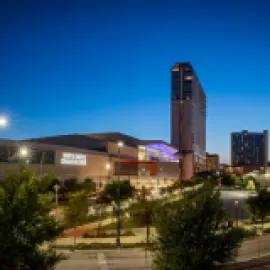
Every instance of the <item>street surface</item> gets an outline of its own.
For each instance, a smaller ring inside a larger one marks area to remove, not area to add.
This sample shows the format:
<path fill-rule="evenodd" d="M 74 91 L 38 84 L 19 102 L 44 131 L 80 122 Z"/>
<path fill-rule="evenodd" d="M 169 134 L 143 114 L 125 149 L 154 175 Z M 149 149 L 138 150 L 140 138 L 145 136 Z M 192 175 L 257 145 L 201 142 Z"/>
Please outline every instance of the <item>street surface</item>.
<path fill-rule="evenodd" d="M 120 250 L 90 250 L 70 252 L 65 251 L 70 256 L 68 260 L 63 261 L 57 266 L 56 270 L 71 270 L 75 269 L 86 270 L 121 270 L 130 269 L 151 270 L 151 256 L 148 251 L 148 258 L 146 258 L 144 249 L 122 249 Z M 254 239 L 246 241 L 241 247 L 237 261 L 245 261 L 253 258 L 265 256 L 270 254 L 270 235 L 264 235 Z M 264 266 L 263 270 L 264 269 L 269 269 Z M 260 267 L 255 269 L 261 269 Z"/>
<path fill-rule="evenodd" d="M 138 249 L 123 249 L 121 250 L 115 250 L 79 251 L 72 252 L 69 259 L 61 262 L 56 268 L 56 270 L 111 270 L 123 270 L 127 269 L 142 270 L 151 270 L 151 263 L 150 254 L 148 251 L 148 258 L 146 258 L 144 250 Z"/>

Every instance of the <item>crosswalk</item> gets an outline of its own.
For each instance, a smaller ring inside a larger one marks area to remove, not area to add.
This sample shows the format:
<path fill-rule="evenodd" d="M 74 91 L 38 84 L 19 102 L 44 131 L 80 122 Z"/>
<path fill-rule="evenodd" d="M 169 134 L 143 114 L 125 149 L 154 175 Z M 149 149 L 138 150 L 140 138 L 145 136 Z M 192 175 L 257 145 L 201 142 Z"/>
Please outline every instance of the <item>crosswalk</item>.
<path fill-rule="evenodd" d="M 97 255 L 98 265 L 99 269 L 102 270 L 108 270 L 107 262 L 104 254 L 102 253 L 98 253 Z"/>

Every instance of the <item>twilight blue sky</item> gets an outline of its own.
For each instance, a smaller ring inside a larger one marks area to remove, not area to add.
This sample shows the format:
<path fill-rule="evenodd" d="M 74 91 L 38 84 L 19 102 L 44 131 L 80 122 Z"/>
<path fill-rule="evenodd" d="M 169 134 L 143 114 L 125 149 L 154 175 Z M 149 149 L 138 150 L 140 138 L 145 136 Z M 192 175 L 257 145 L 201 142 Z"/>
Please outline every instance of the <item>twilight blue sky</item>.
<path fill-rule="evenodd" d="M 190 61 L 198 74 L 208 98 L 207 126 L 207 151 L 220 153 L 223 161 L 229 161 L 230 132 L 244 129 L 255 130 L 270 129 L 270 99 L 270 5 L 267 0 L 219 0 L 200 0 L 194 1 L 168 0 L 84 1 L 2 0 L 0 4 L 0 85 L 1 91 L 0 112 L 10 116 L 11 122 L 8 128 L 0 131 L 0 137 L 15 139 L 58 134 L 115 131 L 119 131 L 145 139 L 157 139 L 170 140 L 170 68 L 176 61 Z"/>

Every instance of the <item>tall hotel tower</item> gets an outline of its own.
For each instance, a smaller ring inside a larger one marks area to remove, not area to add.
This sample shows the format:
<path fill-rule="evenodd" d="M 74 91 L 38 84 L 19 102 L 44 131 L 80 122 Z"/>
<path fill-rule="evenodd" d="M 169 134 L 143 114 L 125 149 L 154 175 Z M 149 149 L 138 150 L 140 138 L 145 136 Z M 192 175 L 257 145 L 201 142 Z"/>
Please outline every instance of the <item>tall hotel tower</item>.
<path fill-rule="evenodd" d="M 179 157 L 180 180 L 188 180 L 197 172 L 205 170 L 206 162 L 206 96 L 197 76 L 196 75 L 191 64 L 187 62 L 183 63 L 178 63 L 173 66 L 171 72 L 171 144 L 179 150 Z"/>

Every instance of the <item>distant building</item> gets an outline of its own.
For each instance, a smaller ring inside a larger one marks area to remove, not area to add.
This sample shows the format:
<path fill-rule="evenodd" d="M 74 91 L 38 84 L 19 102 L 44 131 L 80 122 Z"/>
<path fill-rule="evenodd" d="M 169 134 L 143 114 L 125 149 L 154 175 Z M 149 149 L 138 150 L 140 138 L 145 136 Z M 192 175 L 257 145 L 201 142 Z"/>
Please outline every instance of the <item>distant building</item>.
<path fill-rule="evenodd" d="M 231 162 L 232 166 L 259 166 L 264 167 L 268 165 L 268 131 L 266 130 L 262 132 L 251 132 L 244 130 L 240 132 L 233 132 L 231 135 Z"/>
<path fill-rule="evenodd" d="M 181 162 L 179 163 L 181 175 L 181 179 L 186 180 L 190 179 L 194 174 L 194 172 L 205 171 L 206 129 L 206 96 L 197 76 L 196 75 L 190 63 L 177 63 L 172 67 L 171 74 L 171 145 L 179 150 L 179 155 L 181 158 Z"/>
<path fill-rule="evenodd" d="M 219 155 L 217 154 L 212 154 L 206 153 L 206 170 L 209 171 L 218 171 L 220 166 L 219 159 Z"/>
<path fill-rule="evenodd" d="M 243 166 L 237 166 L 225 165 L 220 169 L 220 173 L 228 173 L 237 175 L 242 176 L 244 172 L 244 170 Z"/>

